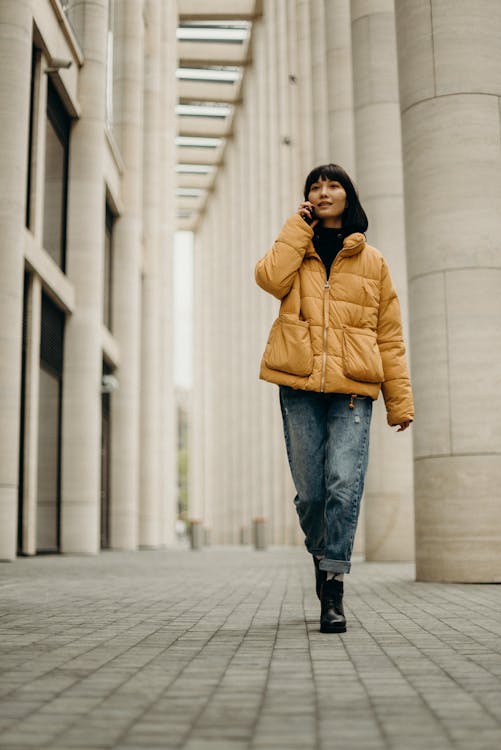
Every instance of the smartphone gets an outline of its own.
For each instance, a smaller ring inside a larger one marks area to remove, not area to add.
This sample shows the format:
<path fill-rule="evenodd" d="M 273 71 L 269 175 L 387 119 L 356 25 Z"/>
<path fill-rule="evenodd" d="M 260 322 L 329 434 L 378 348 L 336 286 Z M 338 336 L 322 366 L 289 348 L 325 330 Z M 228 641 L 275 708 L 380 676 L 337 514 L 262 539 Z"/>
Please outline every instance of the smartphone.
<path fill-rule="evenodd" d="M 311 224 L 316 218 L 316 216 L 314 208 L 310 208 L 311 218 L 306 217 L 308 216 L 303 216 L 303 219 L 307 222 L 305 223 Z"/>

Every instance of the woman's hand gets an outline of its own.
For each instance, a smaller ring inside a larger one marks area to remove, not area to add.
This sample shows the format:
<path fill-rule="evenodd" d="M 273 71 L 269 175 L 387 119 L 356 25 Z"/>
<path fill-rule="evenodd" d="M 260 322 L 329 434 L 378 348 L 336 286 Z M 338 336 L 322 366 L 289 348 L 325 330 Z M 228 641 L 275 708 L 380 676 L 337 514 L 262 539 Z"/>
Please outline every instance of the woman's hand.
<path fill-rule="evenodd" d="M 411 422 L 409 421 L 404 421 L 406 422 L 399 423 L 396 432 L 401 432 L 405 430 L 410 426 Z"/>
<path fill-rule="evenodd" d="M 308 201 L 303 201 L 300 205 L 297 213 L 309 224 L 311 225 L 315 217 L 314 207 L 312 203 Z"/>

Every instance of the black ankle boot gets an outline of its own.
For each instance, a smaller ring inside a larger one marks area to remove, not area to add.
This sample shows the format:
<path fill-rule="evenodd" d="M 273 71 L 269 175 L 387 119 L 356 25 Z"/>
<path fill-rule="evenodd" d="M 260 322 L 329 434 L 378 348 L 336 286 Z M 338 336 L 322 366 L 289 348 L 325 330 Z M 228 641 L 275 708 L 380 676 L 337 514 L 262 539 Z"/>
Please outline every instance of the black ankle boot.
<path fill-rule="evenodd" d="M 346 619 L 344 615 L 343 604 L 343 582 L 333 579 L 324 581 L 322 586 L 321 595 L 321 607 L 320 632 L 325 633 L 340 633 L 346 631 Z"/>
<path fill-rule="evenodd" d="M 320 570 L 319 565 L 320 562 L 314 554 L 313 556 L 313 560 L 315 568 L 316 590 L 317 596 L 321 601 L 321 591 L 322 585 L 326 579 L 326 571 Z"/>

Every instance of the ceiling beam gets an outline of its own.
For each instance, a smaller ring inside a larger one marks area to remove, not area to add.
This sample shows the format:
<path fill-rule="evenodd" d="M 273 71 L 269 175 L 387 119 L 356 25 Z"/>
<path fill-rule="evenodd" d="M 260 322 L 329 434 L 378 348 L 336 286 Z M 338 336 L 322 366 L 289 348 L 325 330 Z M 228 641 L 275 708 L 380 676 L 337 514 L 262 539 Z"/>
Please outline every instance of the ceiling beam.
<path fill-rule="evenodd" d="M 215 20 L 219 21 L 230 20 L 252 20 L 258 15 L 262 14 L 262 2 L 255 0 L 212 0 L 208 3 L 207 0 L 178 0 L 178 5 L 179 17 L 181 22 L 191 20 Z"/>

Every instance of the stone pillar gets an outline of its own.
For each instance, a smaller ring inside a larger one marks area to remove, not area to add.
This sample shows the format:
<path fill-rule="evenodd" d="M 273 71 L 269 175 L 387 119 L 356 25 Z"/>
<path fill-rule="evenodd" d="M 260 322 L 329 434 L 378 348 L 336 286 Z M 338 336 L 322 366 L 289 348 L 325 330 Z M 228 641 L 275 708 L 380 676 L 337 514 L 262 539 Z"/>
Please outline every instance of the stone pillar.
<path fill-rule="evenodd" d="M 302 179 L 313 167 L 315 148 L 314 140 L 315 134 L 312 115 L 314 106 L 311 57 L 311 46 L 312 40 L 311 35 L 310 0 L 296 0 L 295 28 L 297 36 L 298 75 L 297 79 L 298 93 L 298 110 L 300 146 L 300 156 L 299 161 Z"/>
<path fill-rule="evenodd" d="M 22 502 L 23 506 L 22 518 L 23 525 L 21 538 L 22 554 L 33 555 L 37 552 L 36 533 L 38 481 L 39 404 L 41 317 L 42 287 L 40 277 L 36 274 L 31 274 L 25 299 L 26 319 L 25 378 L 24 429 L 23 494 Z"/>
<path fill-rule="evenodd" d="M 326 56 L 328 116 L 329 154 L 329 161 L 342 165 L 351 176 L 355 179 L 355 151 L 354 128 L 352 55 L 351 34 L 350 0 L 328 0 L 325 4 Z"/>
<path fill-rule="evenodd" d="M 396 14 L 400 77 L 412 355 L 416 409 L 415 441 L 416 543 L 417 578 L 422 581 L 501 582 L 501 394 L 499 374 L 501 367 L 501 257 L 499 252 L 501 188 L 501 157 L 499 120 L 501 7 L 499 3 L 434 0 L 432 15 L 429 2 L 422 0 L 396 0 Z"/>
<path fill-rule="evenodd" d="M 236 265 L 239 260 L 236 252 L 232 251 L 238 247 L 237 234 L 241 205 L 242 191 L 238 187 L 236 168 L 238 145 L 240 138 L 239 127 L 241 112 L 235 114 L 235 131 L 231 142 L 227 144 L 225 157 L 226 161 L 227 190 L 225 206 L 233 202 L 232 220 L 228 224 L 228 236 L 226 248 L 227 256 L 226 264 L 222 263 L 221 268 L 226 265 L 225 272 L 227 288 L 227 303 L 223 310 L 227 319 L 226 323 L 227 327 L 225 338 L 226 350 L 224 361 L 226 372 L 227 427 L 226 431 L 227 449 L 225 454 L 227 458 L 226 474 L 228 487 L 227 517 L 227 543 L 232 544 L 236 543 L 238 537 L 239 517 L 238 487 L 239 483 L 238 464 L 238 428 L 237 423 L 240 419 L 237 394 L 240 384 L 238 376 L 238 337 L 237 294 L 241 293 L 237 288 L 235 279 L 236 273 Z"/>
<path fill-rule="evenodd" d="M 0 130 L 2 134 L 0 145 L 1 198 L 0 203 L 0 318 L 2 322 L 0 336 L 0 359 L 2 363 L 0 378 L 0 453 L 2 457 L 0 464 L 0 559 L 9 560 L 16 556 L 16 547 L 19 459 L 20 405 L 24 236 L 30 94 L 32 31 L 32 2 L 28 0 L 4 0 L 0 5 Z"/>
<path fill-rule="evenodd" d="M 329 134 L 328 129 L 329 125 L 328 108 L 329 107 L 327 81 L 328 69 L 326 62 L 327 53 L 326 40 L 326 5 L 324 0 L 313 0 L 310 5 L 311 41 L 311 69 L 310 84 L 313 95 L 313 108 L 311 114 L 313 125 L 314 138 L 313 163 L 307 170 L 317 165 L 329 163 L 330 159 L 329 150 Z"/>
<path fill-rule="evenodd" d="M 206 402 L 205 395 L 205 380 L 208 369 L 208 352 L 205 343 L 209 333 L 207 324 L 208 318 L 208 300 L 207 293 L 211 294 L 206 284 L 206 275 L 211 272 L 206 263 L 208 248 L 207 226 L 203 226 L 201 233 L 194 234 L 194 264 L 194 297 L 193 314 L 194 334 L 193 338 L 194 372 L 193 392 L 191 400 L 193 407 L 193 422 L 189 434 L 189 512 L 190 518 L 204 519 L 204 502 L 207 489 L 205 482 L 204 469 L 207 446 L 205 433 L 207 414 L 211 407 L 210 402 Z"/>
<path fill-rule="evenodd" d="M 218 365 L 219 359 L 218 338 L 217 299 L 214 294 L 218 287 L 219 268 L 216 262 L 216 253 L 220 243 L 219 225 L 220 220 L 214 197 L 211 201 L 211 208 L 204 223 L 203 253 L 205 261 L 202 270 L 206 279 L 203 312 L 204 316 L 204 369 L 202 373 L 204 413 L 204 440 L 203 447 L 204 469 L 204 492 L 201 500 L 205 521 L 213 530 L 213 538 L 219 540 L 221 531 L 218 514 L 220 505 L 221 485 L 217 463 L 218 451 L 216 436 L 220 427 L 216 405 L 219 395 L 219 372 Z M 199 270 L 195 266 L 195 273 Z"/>
<path fill-rule="evenodd" d="M 362 201 L 369 218 L 368 241 L 380 249 L 388 261 L 401 304 L 406 339 L 407 297 L 405 243 L 399 103 L 393 0 L 352 0 L 351 4 L 356 150 L 356 171 Z M 412 427 L 404 434 L 397 434 L 387 426 L 385 408 L 381 397 L 375 405 L 371 435 L 371 453 L 365 493 L 365 534 L 366 556 L 368 560 L 411 560 L 414 556 L 412 446 Z"/>
<path fill-rule="evenodd" d="M 140 322 L 141 316 L 140 293 L 140 273 L 142 242 L 142 150 L 143 104 L 143 24 L 142 3 L 135 0 L 122 0 L 116 6 L 116 63 L 115 68 L 116 118 L 114 127 L 125 166 L 122 181 L 123 214 L 117 219 L 114 230 L 114 248 L 115 254 L 113 304 L 114 333 L 120 347 L 120 363 L 117 373 L 119 387 L 112 400 L 112 414 L 113 432 L 111 466 L 111 544 L 112 548 L 135 549 L 138 543 L 139 437 Z"/>
<path fill-rule="evenodd" d="M 227 257 L 231 243 L 231 228 L 228 219 L 228 208 L 233 197 L 230 188 L 230 176 L 227 162 L 222 177 L 221 196 L 217 204 L 219 219 L 221 242 L 217 249 L 215 261 L 216 268 L 225 269 L 224 283 L 221 285 L 221 277 L 219 273 L 219 294 L 214 294 L 213 304 L 215 304 L 218 323 L 216 336 L 219 361 L 215 363 L 216 371 L 220 368 L 220 376 L 216 382 L 216 392 L 219 403 L 218 408 L 219 416 L 216 435 L 218 475 L 221 479 L 221 489 L 214 499 L 214 506 L 220 502 L 220 506 L 217 510 L 218 516 L 218 527 L 221 531 L 223 544 L 230 543 L 230 525 L 232 497 L 230 483 L 231 466 L 228 465 L 228 458 L 231 454 L 230 444 L 232 439 L 230 417 L 230 380 L 232 376 L 230 369 L 230 320 L 231 314 L 229 268 Z"/>
<path fill-rule="evenodd" d="M 103 302 L 103 270 L 105 203 L 103 179 L 104 165 L 104 144 L 107 22 L 108 4 L 106 0 L 91 2 L 84 0 L 71 0 L 69 7 L 70 19 L 82 44 L 85 60 L 79 76 L 79 99 L 83 113 L 73 126 L 70 154 L 70 174 L 68 203 L 67 274 L 74 285 L 78 303 L 73 314 L 67 320 L 65 333 L 63 406 L 62 411 L 62 450 L 63 454 L 61 484 L 62 503 L 61 512 L 61 549 L 63 553 L 95 554 L 99 551 L 100 495 L 100 448 L 101 412 L 100 389 L 102 368 L 101 337 Z"/>
<path fill-rule="evenodd" d="M 139 544 L 143 547 L 157 547 L 161 540 L 161 503 L 159 470 L 160 466 L 160 362 L 162 344 L 160 325 L 160 236 L 159 230 L 161 202 L 160 148 L 161 50 L 161 0 L 146 0 L 147 25 L 145 36 L 143 159 L 143 269 L 142 286 L 141 375 L 140 468 L 139 495 Z"/>
<path fill-rule="evenodd" d="M 255 208 L 258 219 L 256 260 L 263 255 L 271 245 L 270 239 L 271 235 L 269 216 L 269 188 L 263 189 L 273 176 L 270 167 L 269 123 L 268 72 L 267 56 L 270 52 L 266 44 L 266 30 L 264 22 L 260 20 L 255 27 L 257 92 L 256 133 L 257 142 L 256 157 L 257 200 Z M 256 505 L 256 515 L 263 518 L 269 514 L 273 495 L 273 463 L 272 458 L 273 444 L 270 426 L 273 406 L 272 399 L 276 395 L 267 383 L 258 380 L 258 396 L 257 407 L 259 418 L 258 430 L 259 452 L 258 460 L 260 482 L 257 490 Z M 256 288 L 256 297 L 260 306 L 256 313 L 256 323 L 259 333 L 259 351 L 263 351 L 274 314 L 273 300 Z"/>
<path fill-rule="evenodd" d="M 237 240 L 237 245 L 242 251 L 236 264 L 236 284 L 237 292 L 236 301 L 238 320 L 237 334 L 238 354 L 237 394 L 239 414 L 237 422 L 238 440 L 238 470 L 236 479 L 239 487 L 240 500 L 238 516 L 238 540 L 241 544 L 247 538 L 245 530 L 248 526 L 250 479 L 250 422 L 249 413 L 250 377 L 255 374 L 249 362 L 249 317 L 249 303 L 248 294 L 250 281 L 252 277 L 249 261 L 249 249 L 246 241 L 248 221 L 248 206 L 241 196 L 239 203 L 239 214 Z M 248 165 L 249 153 L 249 118 L 248 101 L 243 102 L 240 123 L 241 132 L 237 157 L 237 177 L 238 185 L 248 184 L 250 190 Z"/>
<path fill-rule="evenodd" d="M 247 98 L 249 109 L 248 173 L 247 177 L 249 184 L 247 207 L 244 225 L 247 230 L 249 259 L 247 285 L 248 283 L 248 309 L 255 311 L 249 321 L 249 396 L 247 401 L 249 432 L 248 459 L 250 463 L 249 480 L 249 501 L 246 518 L 247 532 L 245 538 L 250 539 L 252 519 L 255 515 L 259 515 L 258 506 L 262 490 L 262 478 L 260 416 L 262 385 L 258 380 L 259 360 L 261 353 L 261 333 L 259 323 L 260 314 L 258 310 L 262 303 L 254 278 L 254 267 L 261 251 L 259 232 L 254 230 L 260 199 L 260 185 L 259 181 L 260 167 L 258 159 L 259 133 L 254 121 L 257 114 L 259 104 L 258 89 L 260 81 L 254 64 L 247 74 L 248 78 Z"/>
<path fill-rule="evenodd" d="M 176 29 L 178 23 L 177 0 L 161 0 L 162 13 L 161 22 L 162 27 L 161 124 L 160 146 L 161 176 L 161 194 L 163 198 L 160 204 L 160 251 L 159 264 L 160 286 L 160 339 L 159 346 L 161 355 L 160 370 L 160 504 L 163 545 L 172 545 L 175 540 L 175 523 L 177 516 L 177 458 L 176 407 L 174 390 L 172 357 L 173 347 L 172 296 L 173 241 L 176 223 L 175 204 L 172 198 L 175 194 L 176 176 L 175 170 L 176 156 L 175 150 L 177 85 L 175 72 L 177 65 Z"/>
<path fill-rule="evenodd" d="M 242 324 L 241 307 L 243 291 L 240 281 L 240 271 L 243 261 L 243 252 L 232 253 L 230 248 L 242 248 L 240 233 L 242 222 L 242 214 L 245 209 L 243 192 L 241 188 L 240 173 L 240 162 L 242 158 L 243 128 L 243 113 L 240 107 L 233 139 L 232 157 L 230 166 L 232 177 L 232 193 L 237 199 L 231 223 L 232 229 L 231 244 L 229 250 L 231 277 L 231 304 L 233 312 L 231 316 L 232 326 L 230 355 L 231 361 L 231 380 L 230 384 L 231 402 L 231 436 L 233 455 L 231 479 L 232 516 L 231 540 L 233 545 L 238 543 L 244 508 L 243 498 L 244 492 L 242 487 L 244 450 L 241 440 L 242 432 L 245 428 L 242 417 L 242 403 L 245 396 L 243 388 L 244 382 L 242 367 L 244 341 L 242 335 Z"/>
<path fill-rule="evenodd" d="M 284 0 L 285 23 L 283 28 L 287 30 L 287 68 L 288 86 L 287 97 L 290 113 L 289 117 L 290 121 L 291 183 L 295 199 L 297 194 L 301 195 L 301 187 L 304 181 L 305 171 L 301 162 L 301 129 L 300 114 L 301 108 L 299 79 L 300 65 L 297 26 L 297 3 Z M 297 204 L 295 200 L 293 207 Z"/>

